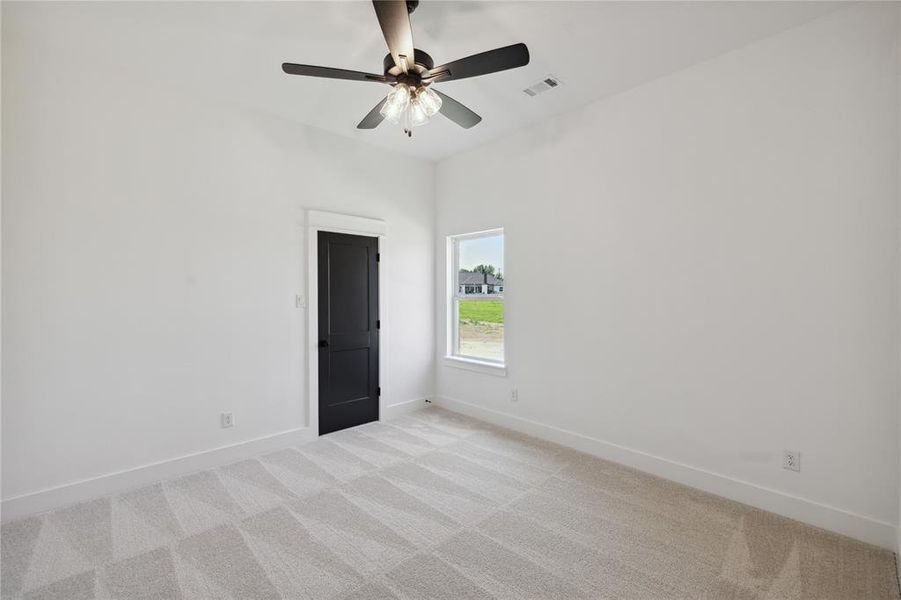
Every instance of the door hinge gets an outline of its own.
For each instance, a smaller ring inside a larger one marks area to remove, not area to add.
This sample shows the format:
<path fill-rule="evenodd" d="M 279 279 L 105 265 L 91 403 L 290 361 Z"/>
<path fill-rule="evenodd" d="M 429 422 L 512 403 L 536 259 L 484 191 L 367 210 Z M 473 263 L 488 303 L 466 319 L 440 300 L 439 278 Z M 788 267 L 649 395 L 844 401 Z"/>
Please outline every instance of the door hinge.
<path fill-rule="evenodd" d="M 379 387 L 377 387 L 377 396 L 380 396 L 381 394 L 381 388 Z"/>
<path fill-rule="evenodd" d="M 379 262 L 380 262 L 380 253 L 377 253 L 376 256 L 376 261 Z"/>
<path fill-rule="evenodd" d="M 377 329 L 380 329 L 380 320 L 377 320 L 376 325 Z"/>

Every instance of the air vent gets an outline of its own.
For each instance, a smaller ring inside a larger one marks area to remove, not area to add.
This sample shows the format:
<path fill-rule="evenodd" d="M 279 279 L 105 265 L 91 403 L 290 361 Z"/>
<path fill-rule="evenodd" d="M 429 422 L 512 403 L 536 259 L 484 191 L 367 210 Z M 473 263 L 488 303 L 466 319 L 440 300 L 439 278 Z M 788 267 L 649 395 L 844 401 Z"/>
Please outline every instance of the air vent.
<path fill-rule="evenodd" d="M 533 97 L 553 89 L 563 84 L 555 75 L 549 75 L 523 90 L 524 93 Z"/>

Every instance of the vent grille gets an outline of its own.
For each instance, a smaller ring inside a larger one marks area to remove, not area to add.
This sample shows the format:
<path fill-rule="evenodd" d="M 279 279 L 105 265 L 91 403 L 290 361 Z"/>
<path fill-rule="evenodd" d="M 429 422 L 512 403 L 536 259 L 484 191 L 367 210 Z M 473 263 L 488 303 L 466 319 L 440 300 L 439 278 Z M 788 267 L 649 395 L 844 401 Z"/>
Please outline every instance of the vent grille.
<path fill-rule="evenodd" d="M 562 83 L 559 78 L 553 75 L 548 75 L 548 76 L 524 89 L 523 92 L 528 96 L 533 97 L 558 87 L 563 84 Z"/>

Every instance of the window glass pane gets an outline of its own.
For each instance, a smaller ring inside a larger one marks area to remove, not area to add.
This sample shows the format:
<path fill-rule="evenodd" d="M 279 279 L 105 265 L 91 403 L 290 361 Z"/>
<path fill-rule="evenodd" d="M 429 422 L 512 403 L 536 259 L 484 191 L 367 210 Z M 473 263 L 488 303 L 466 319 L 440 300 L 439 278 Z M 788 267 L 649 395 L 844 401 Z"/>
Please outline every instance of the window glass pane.
<path fill-rule="evenodd" d="M 456 317 L 456 342 L 455 355 L 504 362 L 504 293 L 506 284 L 504 274 L 504 238 L 502 232 L 496 234 L 473 237 L 461 236 L 455 240 L 456 263 L 454 302 Z"/>
<path fill-rule="evenodd" d="M 464 299 L 457 300 L 459 317 L 458 326 L 458 344 L 457 353 L 463 356 L 500 361 L 504 361 L 504 301 L 499 299 L 484 300 L 480 299 Z"/>
<path fill-rule="evenodd" d="M 503 234 L 472 238 L 459 238 L 455 245 L 457 256 L 458 271 L 456 275 L 456 288 L 455 293 L 459 295 L 503 295 L 505 286 Z"/>

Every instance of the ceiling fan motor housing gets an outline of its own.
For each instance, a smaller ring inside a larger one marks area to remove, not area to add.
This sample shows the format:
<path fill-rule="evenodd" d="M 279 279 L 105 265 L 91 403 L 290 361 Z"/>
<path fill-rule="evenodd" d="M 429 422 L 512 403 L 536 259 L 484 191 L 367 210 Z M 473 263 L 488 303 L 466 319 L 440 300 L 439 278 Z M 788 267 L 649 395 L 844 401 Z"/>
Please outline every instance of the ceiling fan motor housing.
<path fill-rule="evenodd" d="M 408 74 L 416 73 L 417 76 L 434 68 L 434 62 L 431 56 L 424 51 L 414 48 L 413 68 L 408 68 Z M 395 64 L 390 52 L 383 60 L 383 66 L 385 75 L 401 75 L 401 71 Z"/>

